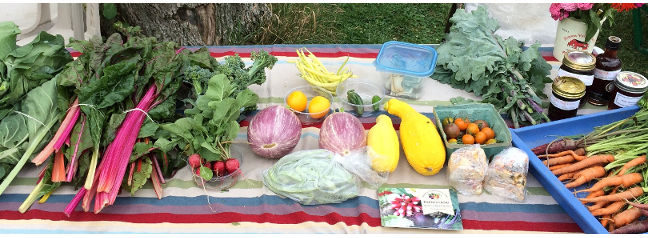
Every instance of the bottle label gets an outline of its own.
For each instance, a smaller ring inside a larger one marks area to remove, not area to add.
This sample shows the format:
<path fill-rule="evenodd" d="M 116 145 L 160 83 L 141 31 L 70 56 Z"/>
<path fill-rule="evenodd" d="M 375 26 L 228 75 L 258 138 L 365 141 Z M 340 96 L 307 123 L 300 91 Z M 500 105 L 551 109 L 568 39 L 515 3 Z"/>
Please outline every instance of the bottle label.
<path fill-rule="evenodd" d="M 562 69 L 560 69 L 559 68 L 557 77 L 564 77 L 566 76 L 576 78 L 582 81 L 586 86 L 590 86 L 593 84 L 594 76 L 595 75 L 585 75 L 577 74 L 566 71 Z"/>
<path fill-rule="evenodd" d="M 640 100 L 642 96 L 636 97 L 632 97 L 624 95 L 618 92 L 617 92 L 614 100 L 614 104 L 620 107 L 625 107 L 635 105 Z"/>
<path fill-rule="evenodd" d="M 602 80 L 611 81 L 615 79 L 619 72 L 621 72 L 621 69 L 620 69 L 613 71 L 608 71 L 599 69 L 595 69 L 594 72 L 594 77 Z"/>
<path fill-rule="evenodd" d="M 580 100 L 572 101 L 565 101 L 558 98 L 553 94 L 551 94 L 550 99 L 551 104 L 557 108 L 562 110 L 569 111 L 574 110 L 578 108 L 580 103 Z"/>

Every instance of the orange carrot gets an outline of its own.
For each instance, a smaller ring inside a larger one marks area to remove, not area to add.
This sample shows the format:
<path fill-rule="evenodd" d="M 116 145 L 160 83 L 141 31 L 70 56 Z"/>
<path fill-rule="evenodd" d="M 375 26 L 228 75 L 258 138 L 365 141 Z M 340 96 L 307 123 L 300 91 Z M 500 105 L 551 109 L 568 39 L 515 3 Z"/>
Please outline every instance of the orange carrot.
<path fill-rule="evenodd" d="M 600 201 L 602 202 L 597 202 L 593 205 L 587 207 L 587 209 L 591 212 L 595 211 L 596 210 L 601 209 L 606 206 L 611 202 L 608 201 Z"/>
<path fill-rule="evenodd" d="M 606 172 L 604 168 L 601 166 L 593 166 L 588 168 L 573 176 L 575 180 L 572 182 L 565 185 L 565 187 L 570 188 L 576 187 L 588 182 L 596 178 L 600 177 L 605 176 Z"/>
<path fill-rule="evenodd" d="M 639 173 L 632 173 L 630 174 L 626 174 L 618 176 L 607 177 L 594 184 L 591 188 L 579 191 L 577 192 L 592 192 L 604 189 L 605 187 L 612 186 L 617 186 L 619 185 L 623 187 L 629 187 L 643 181 L 643 176 Z"/>
<path fill-rule="evenodd" d="M 554 175 L 558 175 L 570 172 L 574 172 L 593 165 L 600 164 L 609 163 L 614 161 L 614 156 L 609 154 L 605 154 L 607 155 L 595 155 L 566 167 L 558 169 L 554 171 L 552 171 Z"/>
<path fill-rule="evenodd" d="M 623 165 L 621 170 L 618 174 L 618 175 L 622 175 L 626 173 L 629 169 L 638 165 L 645 163 L 647 159 L 647 155 L 643 155 L 629 161 Z"/>
<path fill-rule="evenodd" d="M 565 173 L 567 174 L 563 174 L 558 177 L 558 180 L 563 181 L 567 180 L 572 179 L 575 174 L 576 173 Z"/>
<path fill-rule="evenodd" d="M 611 220 L 611 215 L 605 215 L 601 217 L 601 225 L 605 228 L 607 228 L 607 226 L 609 222 L 610 218 Z"/>
<path fill-rule="evenodd" d="M 62 150 L 60 150 L 55 153 L 55 158 L 52 170 L 51 178 L 52 182 L 60 182 L 65 181 L 65 170 L 64 159 L 64 155 Z"/>
<path fill-rule="evenodd" d="M 597 190 L 599 191 L 595 191 L 590 193 L 586 196 L 586 198 L 590 198 L 600 196 L 605 195 L 605 192 L 602 190 Z"/>
<path fill-rule="evenodd" d="M 609 215 L 613 214 L 617 212 L 626 204 L 625 201 L 618 201 L 613 203 L 612 203 L 606 207 L 592 211 L 592 215 L 596 216 Z"/>
<path fill-rule="evenodd" d="M 554 165 L 570 163 L 575 161 L 574 157 L 571 155 L 566 155 L 564 156 L 553 158 L 543 161 L 544 164 L 548 166 L 552 166 Z"/>
<path fill-rule="evenodd" d="M 553 171 L 554 170 L 564 167 L 572 165 L 570 163 L 566 163 L 564 164 L 560 164 L 549 167 L 549 170 Z"/>
<path fill-rule="evenodd" d="M 625 191 L 613 194 L 591 198 L 580 198 L 581 201 L 589 203 L 592 202 L 606 201 L 610 201 L 629 200 L 640 196 L 644 193 L 642 188 L 640 187 L 634 187 Z"/>
<path fill-rule="evenodd" d="M 614 223 L 617 228 L 623 226 L 632 222 L 636 220 L 641 216 L 641 212 L 638 208 L 634 207 L 631 208 L 626 210 L 622 212 L 615 215 L 613 219 Z"/>

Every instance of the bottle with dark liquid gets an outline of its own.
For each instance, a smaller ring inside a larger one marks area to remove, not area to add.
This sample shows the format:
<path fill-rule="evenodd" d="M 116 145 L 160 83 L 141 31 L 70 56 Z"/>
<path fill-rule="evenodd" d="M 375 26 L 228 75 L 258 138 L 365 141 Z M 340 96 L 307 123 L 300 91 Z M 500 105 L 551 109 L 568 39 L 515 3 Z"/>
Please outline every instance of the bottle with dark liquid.
<path fill-rule="evenodd" d="M 605 46 L 605 53 L 599 54 L 596 58 L 596 62 L 594 72 L 594 80 L 592 85 L 587 87 L 587 101 L 592 104 L 597 106 L 606 105 L 610 99 L 609 98 L 609 93 L 607 90 L 607 85 L 611 83 L 616 77 L 621 70 L 623 64 L 617 56 L 617 51 L 620 47 L 621 39 L 615 36 L 609 36 Z"/>

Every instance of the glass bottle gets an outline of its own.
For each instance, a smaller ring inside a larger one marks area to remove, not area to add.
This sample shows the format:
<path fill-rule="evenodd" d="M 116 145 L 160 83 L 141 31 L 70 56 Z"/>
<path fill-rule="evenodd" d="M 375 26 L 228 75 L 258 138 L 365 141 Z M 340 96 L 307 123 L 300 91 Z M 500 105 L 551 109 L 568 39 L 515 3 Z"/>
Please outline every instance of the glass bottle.
<path fill-rule="evenodd" d="M 589 103 L 598 106 L 606 105 L 610 99 L 607 90 L 607 85 L 613 82 L 613 81 L 621 70 L 622 66 L 621 60 L 617 56 L 617 52 L 620 47 L 621 39 L 615 36 L 609 36 L 605 46 L 605 52 L 596 56 L 596 63 L 594 71 L 594 80 L 592 85 L 587 87 L 587 99 Z"/>

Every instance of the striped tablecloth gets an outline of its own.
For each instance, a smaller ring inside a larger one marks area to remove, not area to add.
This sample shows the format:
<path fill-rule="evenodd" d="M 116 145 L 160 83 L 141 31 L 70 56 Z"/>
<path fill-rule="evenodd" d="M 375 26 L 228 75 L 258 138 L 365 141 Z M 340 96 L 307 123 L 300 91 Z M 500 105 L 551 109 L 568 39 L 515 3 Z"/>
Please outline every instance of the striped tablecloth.
<path fill-rule="evenodd" d="M 19 206 L 36 184 L 37 170 L 30 163 L 0 198 L 0 232 L 5 233 L 171 233 L 333 233 L 431 233 L 437 231 L 429 230 L 387 228 L 381 227 L 376 191 L 369 188 L 363 188 L 359 197 L 337 204 L 302 206 L 288 199 L 276 195 L 262 185 L 261 173 L 275 162 L 255 156 L 245 144 L 236 144 L 234 149 L 242 152 L 244 159 L 242 163 L 243 179 L 227 192 L 207 191 L 194 185 L 189 169 L 182 169 L 164 185 L 164 197 L 158 201 L 149 183 L 132 197 L 126 192 L 121 193 L 114 205 L 103 209 L 100 214 L 84 213 L 79 206 L 69 219 L 62 212 L 75 193 L 70 186 L 63 186 L 43 204 L 35 204 L 25 215 L 17 212 Z M 488 194 L 477 196 L 459 196 L 464 229 L 461 233 L 570 232 L 582 232 L 532 175 L 528 175 L 527 198 L 522 204 Z M 372 63 L 382 45 L 275 45 L 271 46 L 237 46 L 209 47 L 213 56 L 220 60 L 225 56 L 237 53 L 243 57 L 248 57 L 251 51 L 264 49 L 280 59 L 273 70 L 267 71 L 268 79 L 263 85 L 250 88 L 261 96 L 259 107 L 280 103 L 290 88 L 305 84 L 291 60 L 295 60 L 297 48 L 306 47 L 322 60 L 325 65 L 339 65 L 346 57 L 350 56 L 349 67 L 360 79 L 380 83 L 381 80 Z M 448 104 L 450 98 L 458 96 L 477 99 L 474 95 L 431 80 L 425 80 L 423 97 L 418 101 L 407 101 L 427 116 L 432 117 L 432 106 Z M 410 167 L 402 154 L 398 167 L 389 177 L 388 185 L 406 187 L 447 187 L 448 183 L 445 169 L 435 176 L 421 176 Z M 296 150 L 318 149 L 318 127 L 305 127 Z M 540 50 L 546 60 L 553 65 L 553 76 L 560 64 L 552 57 L 552 48 L 543 46 Z M 247 119 L 241 123 L 242 127 L 237 140 L 246 142 L 246 131 Z M 374 118 L 362 118 L 365 127 L 370 128 L 374 123 Z M 589 113 L 602 109 L 593 107 L 581 110 L 580 113 Z"/>

